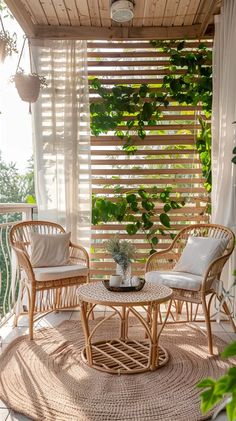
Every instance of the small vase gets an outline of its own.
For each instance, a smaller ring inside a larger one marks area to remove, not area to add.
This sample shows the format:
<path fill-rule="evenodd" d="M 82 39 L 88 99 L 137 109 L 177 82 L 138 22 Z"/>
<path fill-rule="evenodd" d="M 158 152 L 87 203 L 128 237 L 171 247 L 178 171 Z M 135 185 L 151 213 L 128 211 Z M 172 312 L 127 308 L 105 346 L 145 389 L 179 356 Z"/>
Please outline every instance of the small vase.
<path fill-rule="evenodd" d="M 130 262 L 126 268 L 125 268 L 122 266 L 118 264 L 117 263 L 116 270 L 116 274 L 121 275 L 122 277 L 122 284 L 125 285 L 130 285 L 131 279 L 131 264 Z"/>

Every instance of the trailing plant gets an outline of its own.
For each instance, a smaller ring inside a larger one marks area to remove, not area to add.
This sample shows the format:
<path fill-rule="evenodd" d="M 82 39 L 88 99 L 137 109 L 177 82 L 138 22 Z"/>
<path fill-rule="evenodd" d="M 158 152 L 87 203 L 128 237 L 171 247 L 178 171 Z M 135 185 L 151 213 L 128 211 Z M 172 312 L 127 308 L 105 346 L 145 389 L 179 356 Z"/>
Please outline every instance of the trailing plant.
<path fill-rule="evenodd" d="M 143 187 L 126 194 L 116 196 L 116 201 L 114 202 L 110 199 L 93 196 L 92 217 L 92 222 L 94 226 L 100 224 L 98 223 L 115 221 L 122 222 L 129 222 L 126 226 L 126 230 L 129 235 L 134 235 L 139 232 L 142 232 L 150 246 L 150 254 L 154 253 L 159 240 L 158 235 L 169 235 L 172 239 L 174 236 L 171 232 L 171 222 L 168 213 L 173 209 L 177 209 L 184 205 L 184 202 L 172 200 L 170 196 L 172 189 L 171 187 L 166 187 L 159 195 L 157 192 L 157 188 L 154 187 L 152 193 L 147 192 Z M 163 207 L 162 211 L 158 216 L 155 210 L 155 203 L 157 200 L 162 203 Z"/>
<path fill-rule="evenodd" d="M 21 68 L 19 68 L 15 74 L 11 76 L 10 81 L 12 82 L 16 82 L 17 79 L 20 78 L 34 77 L 38 79 L 40 83 L 40 88 L 43 88 L 47 86 L 47 82 L 45 77 L 42 75 L 38 75 L 37 73 L 33 72 L 29 73 L 25 73 L 23 69 Z"/>
<path fill-rule="evenodd" d="M 203 108 L 206 112 L 211 113 L 212 105 L 212 52 L 208 49 L 204 43 L 200 43 L 198 47 L 195 51 L 185 51 L 187 44 L 185 41 L 158 41 L 154 40 L 150 43 L 158 49 L 170 55 L 170 69 L 173 73 L 164 77 L 163 83 L 162 87 L 166 90 L 169 95 L 181 104 L 190 104 L 195 106 L 201 103 Z M 181 69 L 186 69 L 186 74 L 176 74 L 176 71 Z"/>
<path fill-rule="evenodd" d="M 103 88 L 100 81 L 97 78 L 92 80 L 92 86 L 100 97 L 99 102 L 92 102 L 90 107 L 91 117 L 91 130 L 93 135 L 97 136 L 102 133 L 106 133 L 110 131 L 115 131 L 116 136 L 124 140 L 123 149 L 129 154 L 133 154 L 137 149 L 133 142 L 133 136 L 137 135 L 142 141 L 146 136 L 145 124 L 154 125 L 161 118 L 160 105 L 167 106 L 168 102 L 165 94 L 158 92 L 151 92 L 147 84 L 143 84 L 138 88 L 131 86 L 116 85 L 111 89 Z M 120 124 L 125 125 L 126 129 L 120 131 L 118 127 Z M 128 122 L 123 118 L 129 116 Z"/>
<path fill-rule="evenodd" d="M 234 156 L 233 157 L 231 161 L 235 164 L 236 164 L 236 148 L 235 146 L 232 152 Z"/>
<path fill-rule="evenodd" d="M 203 413 L 207 412 L 218 403 L 223 399 L 227 399 L 226 402 L 226 408 L 227 416 L 229 421 L 236 421 L 236 367 L 231 367 L 225 375 L 216 380 L 209 378 L 205 379 L 198 384 L 198 388 L 203 388 L 204 390 L 201 394 L 201 409 Z M 234 342 L 230 345 L 229 345 L 221 355 L 223 358 L 227 358 L 231 357 L 236 356 L 236 342 Z"/>
<path fill-rule="evenodd" d="M 5 18 L 11 16 L 8 11 L 7 7 L 5 5 L 1 0 L 0 2 L 0 28 L 1 26 L 0 35 L 0 61 L 3 62 L 6 56 L 10 56 L 14 52 L 18 53 L 17 48 L 16 40 L 17 38 L 15 32 L 12 37 L 7 30 L 5 30 L 3 23 L 2 17 Z"/>
<path fill-rule="evenodd" d="M 4 30 L 0 31 L 0 43 L 3 47 L 3 51 L 2 55 L 4 60 L 5 56 L 9 56 L 13 54 L 14 52 L 16 53 L 18 52 L 17 48 L 16 39 L 16 34 L 13 34 L 13 36 L 10 35 L 8 31 L 2 31 Z"/>
<path fill-rule="evenodd" d="M 200 43 L 196 51 L 186 52 L 185 48 L 188 44 L 184 41 L 157 41 L 153 40 L 151 44 L 161 50 L 169 54 L 171 64 L 170 69 L 174 74 L 164 76 L 162 88 L 175 100 L 180 104 L 189 104 L 195 106 L 201 104 L 207 118 L 210 117 L 212 109 L 212 52 L 208 49 L 204 43 Z M 199 122 L 201 126 L 201 130 L 196 142 L 196 145 L 202 166 L 202 172 L 203 176 L 206 180 L 204 186 L 209 193 L 212 187 L 211 158 L 211 126 L 200 117 Z M 185 74 L 176 75 L 176 71 L 181 69 L 186 70 Z"/>
<path fill-rule="evenodd" d="M 207 192 L 211 192 L 212 186 L 212 181 L 211 158 L 211 125 L 206 121 L 201 118 L 199 120 L 201 127 L 201 131 L 197 139 L 196 143 L 196 147 L 199 153 L 200 160 L 202 165 L 202 172 L 203 176 L 205 179 L 204 187 L 206 188 Z"/>
<path fill-rule="evenodd" d="M 151 90 L 148 85 L 143 84 L 138 87 L 134 85 L 130 86 L 117 85 L 110 89 L 102 88 L 102 83 L 97 79 L 93 79 L 92 84 L 93 88 L 99 96 L 99 101 L 91 102 L 91 131 L 96 136 L 111 131 L 115 131 L 116 136 L 124 141 L 123 149 L 129 154 L 134 154 L 137 148 L 133 140 L 135 134 L 141 140 L 145 138 L 147 134 L 146 125 L 156 125 L 162 118 L 160 107 L 164 105 L 168 110 L 169 100 L 170 97 L 180 104 L 190 104 L 194 106 L 201 104 L 207 118 L 210 117 L 212 105 L 212 53 L 204 43 L 200 43 L 198 47 L 195 51 L 190 51 L 186 50 L 187 43 L 184 41 L 160 41 L 152 40 L 151 43 L 157 50 L 166 52 L 170 57 L 170 64 L 169 69 L 174 73 L 164 76 L 163 83 L 156 91 Z M 211 190 L 211 176 L 210 167 L 211 163 L 210 126 L 201 120 L 201 132 L 197 141 L 197 148 L 199 152 L 202 165 L 203 176 L 207 179 L 204 185 L 209 193 Z M 126 126 L 126 130 L 119 130 L 119 125 Z M 178 74 L 178 70 L 184 70 L 185 74 Z"/>

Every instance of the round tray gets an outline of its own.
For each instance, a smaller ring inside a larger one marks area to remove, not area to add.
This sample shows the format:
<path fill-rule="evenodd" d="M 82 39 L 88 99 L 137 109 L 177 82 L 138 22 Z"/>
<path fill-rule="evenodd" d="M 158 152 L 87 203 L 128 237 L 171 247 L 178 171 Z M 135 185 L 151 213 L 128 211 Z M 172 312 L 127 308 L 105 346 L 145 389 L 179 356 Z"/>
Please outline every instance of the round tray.
<path fill-rule="evenodd" d="M 139 278 L 140 282 L 141 283 L 137 286 L 110 286 L 109 284 L 109 280 L 102 280 L 103 284 L 107 290 L 114 292 L 124 292 L 139 291 L 143 288 L 145 283 L 145 279 L 143 278 Z"/>

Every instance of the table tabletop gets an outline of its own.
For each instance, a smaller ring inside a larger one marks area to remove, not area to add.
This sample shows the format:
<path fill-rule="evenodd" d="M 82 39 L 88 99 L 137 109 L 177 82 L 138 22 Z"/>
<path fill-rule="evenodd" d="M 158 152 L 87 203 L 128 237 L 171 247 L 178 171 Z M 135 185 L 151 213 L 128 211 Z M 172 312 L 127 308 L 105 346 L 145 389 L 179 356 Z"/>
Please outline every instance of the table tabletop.
<path fill-rule="evenodd" d="M 106 289 L 102 282 L 98 281 L 99 282 L 91 282 L 87 284 L 84 284 L 78 287 L 77 292 L 80 300 L 86 302 L 95 304 L 121 306 L 145 305 L 149 304 L 153 302 L 161 303 L 169 300 L 173 293 L 172 289 L 163 285 L 157 285 L 150 283 L 146 282 L 142 290 L 141 291 L 119 292 L 112 292 Z"/>

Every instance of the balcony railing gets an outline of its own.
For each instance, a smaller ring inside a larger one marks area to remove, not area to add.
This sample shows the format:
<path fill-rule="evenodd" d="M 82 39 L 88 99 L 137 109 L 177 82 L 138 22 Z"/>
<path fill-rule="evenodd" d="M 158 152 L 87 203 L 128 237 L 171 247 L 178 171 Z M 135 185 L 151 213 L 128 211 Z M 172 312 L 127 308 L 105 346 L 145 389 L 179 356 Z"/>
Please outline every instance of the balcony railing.
<path fill-rule="evenodd" d="M 9 245 L 9 231 L 12 225 L 22 220 L 33 220 L 38 206 L 32 204 L 6 203 L 2 203 L 0 206 L 0 327 L 8 318 L 12 313 L 12 311 L 16 303 L 19 286 L 19 278 L 16 264 L 14 264 L 15 258 Z"/>

